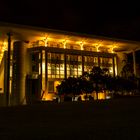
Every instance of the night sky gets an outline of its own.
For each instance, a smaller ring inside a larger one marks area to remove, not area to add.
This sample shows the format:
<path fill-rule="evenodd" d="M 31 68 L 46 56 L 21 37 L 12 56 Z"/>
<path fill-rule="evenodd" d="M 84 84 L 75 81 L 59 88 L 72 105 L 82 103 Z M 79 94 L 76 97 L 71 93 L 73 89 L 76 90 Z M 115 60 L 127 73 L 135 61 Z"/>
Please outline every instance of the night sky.
<path fill-rule="evenodd" d="M 10 22 L 37 26 L 50 28 L 55 29 L 71 31 L 75 32 L 84 33 L 103 36 L 119 38 L 131 40 L 135 40 L 140 41 L 140 10 L 138 2 L 132 1 L 131 2 L 127 1 L 126 2 L 122 1 L 118 1 L 112 0 L 113 1 L 103 0 L 90 0 L 92 1 L 86 0 L 85 1 L 79 0 L 67 0 L 63 1 L 59 0 L 53 1 L 55 0 L 40 0 L 35 2 L 35 0 L 13 0 L 9 1 L 5 1 L 1 1 L 0 14 L 0 21 Z"/>

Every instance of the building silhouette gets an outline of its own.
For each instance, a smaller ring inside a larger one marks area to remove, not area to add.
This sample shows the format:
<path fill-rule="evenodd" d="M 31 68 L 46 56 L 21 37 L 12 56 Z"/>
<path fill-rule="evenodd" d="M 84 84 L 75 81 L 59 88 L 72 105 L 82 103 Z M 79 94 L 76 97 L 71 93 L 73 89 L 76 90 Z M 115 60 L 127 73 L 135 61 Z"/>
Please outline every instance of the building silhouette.
<path fill-rule="evenodd" d="M 114 76 L 120 75 L 121 70 L 123 66 L 123 60 L 127 59 L 126 55 L 129 53 L 132 53 L 133 59 L 133 66 L 134 74 L 137 75 L 136 62 L 135 55 L 135 51 L 139 50 L 140 46 L 140 42 L 124 40 L 120 39 L 91 35 L 74 33 L 72 32 L 62 31 L 43 28 L 20 25 L 13 24 L 9 23 L 0 23 L 0 97 L 1 105 L 17 105 L 31 103 L 38 100 L 52 100 L 56 93 L 56 87 L 64 78 L 73 77 L 78 77 L 83 74 L 84 71 L 89 72 L 93 66 L 99 66 L 102 68 L 108 68 L 111 75 Z"/>

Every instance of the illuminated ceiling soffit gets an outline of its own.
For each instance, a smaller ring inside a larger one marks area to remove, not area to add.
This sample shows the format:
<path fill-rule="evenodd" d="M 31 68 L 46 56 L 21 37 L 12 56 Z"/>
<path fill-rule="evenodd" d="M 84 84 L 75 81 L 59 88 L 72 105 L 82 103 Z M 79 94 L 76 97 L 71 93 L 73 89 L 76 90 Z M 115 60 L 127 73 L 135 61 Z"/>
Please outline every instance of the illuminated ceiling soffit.
<path fill-rule="evenodd" d="M 88 45 L 93 46 L 97 44 L 98 45 L 100 44 L 103 48 L 103 46 L 109 48 L 111 45 L 114 46 L 114 41 L 117 44 L 115 49 L 117 50 L 117 46 L 119 50 L 121 47 L 122 49 L 131 50 L 140 48 L 140 43 L 134 43 L 134 44 L 128 41 L 124 41 L 124 42 L 119 40 L 119 41 L 111 39 L 107 39 L 109 40 L 103 38 L 102 40 L 100 36 L 100 39 L 96 37 L 97 38 L 86 37 L 88 36 L 84 37 L 80 37 L 80 34 L 75 36 L 75 35 L 70 34 L 70 36 L 66 31 L 66 34 L 56 33 L 55 32 L 39 31 L 36 29 L 37 30 L 31 29 L 19 28 L 13 27 L 15 28 L 9 27 L 9 30 L 8 28 L 6 29 L 2 28 L 3 31 L 5 32 L 11 30 L 13 33 L 13 39 L 17 40 L 16 39 L 20 37 L 21 31 L 23 35 L 24 33 L 25 39 L 22 35 L 23 39 L 33 41 L 37 40 L 41 40 L 43 37 L 43 35 L 45 39 L 45 37 L 52 38 L 60 42 L 63 40 L 66 40 L 72 42 L 77 42 L 81 41 L 85 43 L 84 44 Z"/>

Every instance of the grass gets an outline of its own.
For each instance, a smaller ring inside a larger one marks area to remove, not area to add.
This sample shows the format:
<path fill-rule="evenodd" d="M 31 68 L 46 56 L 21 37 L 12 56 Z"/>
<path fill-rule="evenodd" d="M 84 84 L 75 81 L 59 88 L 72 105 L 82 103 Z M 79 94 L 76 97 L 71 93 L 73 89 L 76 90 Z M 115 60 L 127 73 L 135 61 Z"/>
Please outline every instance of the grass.
<path fill-rule="evenodd" d="M 135 98 L 131 99 L 119 99 L 99 101 L 89 102 L 73 102 L 55 103 L 51 102 L 39 104 L 30 105 L 26 106 L 6 107 L 0 107 L 0 140 L 10 139 L 14 140 L 20 139 L 18 140 L 25 139 L 43 139 L 52 140 L 56 139 L 75 140 L 75 139 L 88 140 L 94 139 L 120 140 L 122 139 L 125 140 L 129 139 L 134 140 L 140 139 L 140 98 Z"/>

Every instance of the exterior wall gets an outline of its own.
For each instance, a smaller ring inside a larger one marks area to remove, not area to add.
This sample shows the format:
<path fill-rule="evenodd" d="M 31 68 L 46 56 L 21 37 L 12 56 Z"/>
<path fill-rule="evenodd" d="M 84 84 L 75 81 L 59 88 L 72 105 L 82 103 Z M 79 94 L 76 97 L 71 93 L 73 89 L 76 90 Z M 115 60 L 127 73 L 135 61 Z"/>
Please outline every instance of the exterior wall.
<path fill-rule="evenodd" d="M 5 71 L 5 67 L 4 69 L 5 63 L 4 64 L 5 60 L 5 57 L 3 57 L 0 67 L 0 89 L 1 87 L 0 92 L 0 106 L 4 106 L 6 104 L 5 95 L 5 91 L 4 93 L 5 90 L 4 85 L 5 77 L 4 73 Z"/>
<path fill-rule="evenodd" d="M 43 91 L 45 91 L 44 96 L 47 96 L 45 94 L 52 94 L 56 92 L 56 91 L 55 87 L 65 78 L 70 77 L 68 76 L 77 77 L 81 75 L 82 75 L 83 71 L 87 71 L 91 70 L 93 66 L 98 66 L 100 62 L 100 66 L 103 67 L 110 67 L 113 73 L 113 59 L 116 55 L 115 54 L 107 53 L 92 53 L 89 51 L 83 51 L 67 49 L 58 49 L 49 47 L 45 48 L 43 46 L 42 50 L 46 52 L 45 54 L 45 68 L 43 68 L 44 66 L 42 66 L 42 73 L 43 75 L 43 69 L 45 70 L 46 75 L 45 80 L 46 78 L 46 82 L 42 82 L 42 84 L 45 84 L 45 90 L 43 88 Z M 35 50 L 36 53 L 37 49 L 38 48 L 34 48 L 34 51 L 32 48 L 32 54 Z M 106 63 L 109 59 L 112 61 L 107 64 Z M 69 67 L 70 67 L 73 66 L 73 70 L 71 71 Z M 53 97 L 48 96 L 51 100 Z M 44 63 L 44 61 L 42 58 L 42 63 Z M 94 58 L 96 58 L 97 61 L 96 62 Z M 99 58 L 101 58 L 102 59 L 98 61 Z M 39 50 L 42 48 L 40 47 L 38 49 Z M 75 64 L 77 68 L 75 69 Z M 105 58 L 105 61 L 102 60 Z M 53 69 L 51 68 L 54 67 Z M 72 58 L 73 57 L 75 58 Z M 51 73 L 52 72 L 54 73 Z"/>
<path fill-rule="evenodd" d="M 4 58 L 3 56 L 4 60 L 4 99 L 3 97 L 4 101 L 4 104 L 5 106 L 7 101 L 6 101 L 7 87 L 7 60 L 8 52 L 6 50 L 4 53 Z"/>
<path fill-rule="evenodd" d="M 32 66 L 31 57 L 31 56 L 28 50 L 26 52 L 25 63 L 26 61 L 26 74 L 29 75 L 32 73 L 31 64 Z M 29 44 L 26 44 L 26 48 L 27 46 Z"/>
<path fill-rule="evenodd" d="M 29 53 L 30 51 L 30 56 L 37 57 L 35 58 L 29 58 L 31 59 L 30 66 L 31 68 L 35 63 L 35 70 L 31 71 L 30 75 L 40 75 L 41 79 L 41 90 L 42 88 L 41 97 L 43 99 L 52 100 L 54 97 L 56 92 L 56 87 L 64 78 L 68 78 L 69 76 L 74 77 L 72 76 L 77 77 L 81 76 L 84 71 L 89 71 L 91 70 L 93 66 L 101 66 L 102 68 L 106 67 L 110 68 L 110 71 L 114 77 L 113 71 L 114 72 L 116 73 L 115 68 L 114 57 L 116 57 L 116 54 L 109 53 L 95 52 L 76 50 L 71 49 L 55 48 L 50 47 L 38 46 L 39 47 L 28 49 Z M 37 85 L 35 88 L 38 89 Z M 34 59 L 36 60 L 31 60 Z"/>
<path fill-rule="evenodd" d="M 0 94 L 4 94 L 4 60 L 2 60 L 0 67 Z"/>
<path fill-rule="evenodd" d="M 0 93 L 0 106 L 6 106 L 6 101 L 7 87 L 7 51 L 5 51 L 1 62 L 0 69 L 0 84 L 2 88 L 1 92 Z"/>

